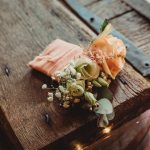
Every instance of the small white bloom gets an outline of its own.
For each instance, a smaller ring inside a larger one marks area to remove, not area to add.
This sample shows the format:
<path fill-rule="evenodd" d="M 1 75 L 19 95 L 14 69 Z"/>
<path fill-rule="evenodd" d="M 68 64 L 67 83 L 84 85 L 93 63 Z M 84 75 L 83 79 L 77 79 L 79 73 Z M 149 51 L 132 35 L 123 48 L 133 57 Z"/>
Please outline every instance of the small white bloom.
<path fill-rule="evenodd" d="M 70 70 L 68 66 L 65 70 L 65 73 L 70 74 Z"/>
<path fill-rule="evenodd" d="M 76 82 L 76 79 L 72 79 L 72 82 Z"/>
<path fill-rule="evenodd" d="M 70 71 L 71 75 L 74 75 L 72 76 L 76 75 L 76 70 L 71 66 L 69 66 Z"/>
<path fill-rule="evenodd" d="M 91 84 L 91 82 L 86 83 L 90 86 Z"/>
<path fill-rule="evenodd" d="M 66 70 L 65 72 L 63 71 L 59 73 L 61 74 L 58 76 L 63 77 L 65 77 L 67 74 Z"/>
<path fill-rule="evenodd" d="M 43 84 L 42 87 L 42 89 L 46 89 L 47 88 L 47 84 Z"/>
<path fill-rule="evenodd" d="M 75 62 L 73 61 L 71 61 L 70 64 L 71 66 L 75 66 Z"/>
<path fill-rule="evenodd" d="M 48 96 L 51 97 L 53 97 L 53 93 L 52 92 L 48 92 Z"/>
<path fill-rule="evenodd" d="M 70 95 L 70 99 L 73 99 L 72 95 L 71 97 Z"/>
<path fill-rule="evenodd" d="M 53 76 L 51 77 L 53 81 L 54 80 L 57 79 Z"/>
<path fill-rule="evenodd" d="M 79 103 L 80 101 L 80 99 L 76 98 L 74 99 L 74 103 Z"/>
<path fill-rule="evenodd" d="M 105 80 L 107 80 L 107 77 L 105 76 L 102 78 Z"/>
<path fill-rule="evenodd" d="M 57 71 L 55 72 L 55 76 L 57 76 L 61 73 L 58 71 Z"/>
<path fill-rule="evenodd" d="M 56 71 L 55 74 L 55 75 L 60 74 L 60 71 Z"/>
<path fill-rule="evenodd" d="M 69 106 L 70 102 L 71 101 L 65 101 L 64 104 L 68 104 Z"/>
<path fill-rule="evenodd" d="M 101 72 L 101 76 L 103 77 L 106 76 L 104 72 Z"/>
<path fill-rule="evenodd" d="M 50 102 L 52 102 L 53 101 L 53 97 L 49 97 L 46 99 Z"/>
<path fill-rule="evenodd" d="M 63 107 L 66 108 L 66 109 L 70 107 L 70 105 L 64 102 Z"/>
<path fill-rule="evenodd" d="M 59 89 L 57 87 L 56 92 L 59 92 Z"/>
<path fill-rule="evenodd" d="M 55 95 L 57 98 L 61 98 L 61 93 L 60 92 L 56 92 Z"/>
<path fill-rule="evenodd" d="M 93 110 L 91 106 L 89 109 L 91 112 Z"/>
<path fill-rule="evenodd" d="M 77 79 L 80 79 L 81 77 L 81 73 L 77 73 L 76 76 Z"/>
<path fill-rule="evenodd" d="M 92 86 L 90 85 L 89 84 L 88 89 L 92 89 Z"/>
<path fill-rule="evenodd" d="M 65 99 L 68 100 L 71 98 L 67 96 L 66 97 Z"/>
<path fill-rule="evenodd" d="M 63 87 L 64 86 L 60 86 L 58 87 L 61 92 L 65 94 L 68 94 L 70 92 Z"/>
<path fill-rule="evenodd" d="M 59 71 L 58 70 L 55 74 L 56 77 L 61 77 L 61 72 Z"/>

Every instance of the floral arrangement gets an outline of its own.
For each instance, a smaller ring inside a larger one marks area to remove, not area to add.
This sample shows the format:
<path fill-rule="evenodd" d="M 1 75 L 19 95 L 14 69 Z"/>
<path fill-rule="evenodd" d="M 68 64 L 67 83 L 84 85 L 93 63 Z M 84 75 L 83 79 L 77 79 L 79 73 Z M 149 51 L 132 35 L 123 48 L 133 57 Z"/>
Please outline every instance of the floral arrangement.
<path fill-rule="evenodd" d="M 32 60 L 28 65 L 33 68 L 49 76 L 54 80 L 58 81 L 58 87 L 56 88 L 47 87 L 47 85 L 43 83 L 42 89 L 49 89 L 47 100 L 51 102 L 55 99 L 59 100 L 62 107 L 66 109 L 70 109 L 76 105 L 78 105 L 87 110 L 92 111 L 99 117 L 97 123 L 98 127 L 105 127 L 109 124 L 109 120 L 112 120 L 114 117 L 114 113 L 113 106 L 111 102 L 113 95 L 109 89 L 112 80 L 114 80 L 119 72 L 122 70 L 125 63 L 124 59 L 126 55 L 126 48 L 123 42 L 119 39 L 111 35 L 112 27 L 110 23 L 105 20 L 100 29 L 100 34 L 93 40 L 90 43 L 84 50 L 80 47 L 76 45 L 66 42 L 62 40 L 58 39 L 48 45 L 46 49 Z"/>
<path fill-rule="evenodd" d="M 82 108 L 87 109 L 94 112 L 99 118 L 97 123 L 99 127 L 105 127 L 109 124 L 109 120 L 112 120 L 114 117 L 114 113 L 113 106 L 110 100 L 112 97 L 112 93 L 108 89 L 112 79 L 115 79 L 116 75 L 121 71 L 125 63 L 124 59 L 126 54 L 126 49 L 122 41 L 110 35 L 112 29 L 111 24 L 109 24 L 106 19 L 101 27 L 101 32 L 96 39 L 91 42 L 88 47 L 84 49 L 83 55 L 80 56 L 71 61 L 63 70 L 56 72 L 52 78 L 58 81 L 59 86 L 54 91 L 45 84 L 42 87 L 42 89 L 49 89 L 48 95 L 48 101 L 52 102 L 55 96 L 59 100 L 62 107 L 68 109 L 74 106 L 78 103 L 80 103 Z M 106 95 L 100 98 L 99 94 L 101 89 L 107 89 Z"/>

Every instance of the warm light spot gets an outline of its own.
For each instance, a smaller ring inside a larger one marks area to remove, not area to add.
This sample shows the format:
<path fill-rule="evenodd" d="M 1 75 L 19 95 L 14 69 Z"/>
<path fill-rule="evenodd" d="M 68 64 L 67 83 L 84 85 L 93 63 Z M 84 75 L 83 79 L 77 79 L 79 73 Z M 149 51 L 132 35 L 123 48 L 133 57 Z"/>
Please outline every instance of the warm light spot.
<path fill-rule="evenodd" d="M 112 126 L 110 126 L 105 128 L 102 130 L 103 135 L 104 134 L 106 134 L 110 133 L 110 132 L 112 128 Z"/>
<path fill-rule="evenodd" d="M 76 144 L 75 146 L 75 150 L 83 150 L 82 146 L 80 144 Z"/>

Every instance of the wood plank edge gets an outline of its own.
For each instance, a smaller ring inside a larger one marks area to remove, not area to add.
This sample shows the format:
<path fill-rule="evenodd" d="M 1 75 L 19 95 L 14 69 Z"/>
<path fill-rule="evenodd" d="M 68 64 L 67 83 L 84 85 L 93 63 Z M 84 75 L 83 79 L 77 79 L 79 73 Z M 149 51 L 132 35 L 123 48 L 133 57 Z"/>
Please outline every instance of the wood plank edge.
<path fill-rule="evenodd" d="M 114 127 L 115 128 L 132 119 L 138 115 L 140 113 L 136 113 L 139 112 L 141 113 L 147 109 L 148 109 L 147 106 L 150 106 L 150 100 L 149 102 L 150 94 L 150 88 L 147 88 L 135 97 L 128 100 L 127 100 L 115 108 L 116 115 L 114 120 L 111 123 Z M 85 134 L 84 132 L 86 132 L 90 130 L 94 130 L 90 132 L 94 133 L 92 132 L 97 132 L 98 128 L 95 128 L 96 122 L 96 118 L 95 118 L 88 123 L 82 126 L 63 137 L 48 145 L 40 149 L 52 149 L 57 147 L 58 145 L 60 146 L 65 142 L 71 141 L 70 142 L 76 137 L 81 136 Z M 6 117 L 3 112 L 2 108 L 0 106 L 0 118 L 2 126 L 2 128 L 5 132 L 8 137 L 14 146 L 16 150 L 22 150 L 23 148 L 19 140 L 12 129 Z M 130 107 L 128 106 L 131 105 Z M 136 100 L 136 104 L 135 102 Z M 143 107 L 144 105 L 144 109 Z M 92 133 L 88 133 L 90 134 Z M 122 111 L 123 110 L 125 111 Z"/>
<path fill-rule="evenodd" d="M 16 150 L 22 150 L 23 148 L 17 137 L 12 129 L 12 128 L 9 123 L 5 115 L 3 109 L 2 111 L 2 107 L 0 107 L 0 124 L 1 126 L 0 127 L 5 133 L 8 138 L 13 145 Z"/>
<path fill-rule="evenodd" d="M 118 126 L 114 128 L 113 127 L 112 132 L 116 130 L 121 127 L 121 126 L 126 124 L 127 123 L 137 119 L 137 118 L 141 118 L 140 117 L 139 115 L 143 115 L 141 114 L 147 112 L 150 107 L 150 101 L 149 103 L 144 105 L 144 109 L 140 110 L 141 111 L 137 110 L 139 111 L 135 110 L 133 113 L 134 115 L 126 117 L 126 119 L 122 119 L 119 125 L 116 125 Z M 97 147 L 102 143 L 108 140 L 106 139 L 108 138 L 101 138 L 101 139 L 93 141 L 91 144 L 85 146 L 84 149 L 84 150 L 88 150 L 93 149 L 96 147 Z M 129 148 L 128 146 L 132 147 L 133 148 L 134 146 L 136 150 L 137 145 L 136 144 L 135 146 L 132 142 L 134 142 L 134 138 L 129 145 L 128 145 L 127 144 L 127 148 L 124 149 L 129 149 Z M 146 131 L 143 132 L 146 133 L 148 129 L 147 128 Z M 144 139 L 144 135 L 142 135 L 143 137 Z M 131 145 L 132 143 L 133 145 Z"/>
<path fill-rule="evenodd" d="M 116 128 L 138 116 L 140 114 L 147 110 L 150 106 L 150 100 L 149 102 L 150 94 L 150 88 L 148 88 L 143 91 L 143 92 L 139 94 L 135 97 L 131 98 L 131 99 L 124 102 L 120 105 L 115 108 L 116 115 L 114 120 L 111 122 L 109 123 L 114 127 L 112 128 Z M 90 139 L 90 135 L 96 134 L 100 132 L 100 129 L 95 127 L 96 126 L 96 122 L 97 118 L 95 118 L 88 123 L 80 127 L 74 131 L 73 131 L 64 137 L 63 137 L 52 143 L 40 149 L 43 149 L 41 150 L 53 149 L 57 149 L 61 148 L 61 146 L 68 144 L 68 143 L 73 141 L 75 138 L 80 139 L 89 137 Z M 132 107 L 128 107 L 128 106 L 132 104 Z M 128 108 L 124 111 L 121 111 L 125 109 L 123 108 Z M 67 150 L 69 148 L 71 148 L 66 146 Z M 89 131 L 90 131 L 88 135 L 87 132 Z M 84 135 L 86 132 L 86 136 Z M 97 135 L 96 138 L 98 138 Z M 137 101 L 136 103 L 134 102 Z M 79 137 L 80 136 L 82 137 Z"/>

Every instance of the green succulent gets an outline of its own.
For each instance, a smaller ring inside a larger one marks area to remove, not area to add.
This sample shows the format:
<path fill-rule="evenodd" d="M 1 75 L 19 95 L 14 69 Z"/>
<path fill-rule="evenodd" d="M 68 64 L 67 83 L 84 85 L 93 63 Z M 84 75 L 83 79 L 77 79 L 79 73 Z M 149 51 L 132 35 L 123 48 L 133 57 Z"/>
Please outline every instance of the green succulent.
<path fill-rule="evenodd" d="M 79 58 L 76 62 L 75 65 L 75 69 L 76 67 L 77 72 L 81 73 L 81 79 L 86 80 L 91 80 L 96 79 L 99 75 L 100 69 L 96 62 L 92 61 L 90 58 L 84 57 L 83 58 Z"/>

